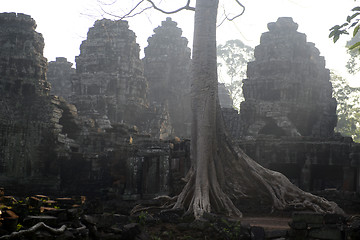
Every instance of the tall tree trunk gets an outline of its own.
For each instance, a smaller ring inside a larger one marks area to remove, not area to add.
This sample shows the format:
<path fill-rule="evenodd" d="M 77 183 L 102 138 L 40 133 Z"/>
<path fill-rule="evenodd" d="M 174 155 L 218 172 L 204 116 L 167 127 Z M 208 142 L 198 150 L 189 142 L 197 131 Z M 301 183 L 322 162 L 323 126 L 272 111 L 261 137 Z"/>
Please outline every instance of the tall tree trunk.
<path fill-rule="evenodd" d="M 216 29 L 217 12 L 219 0 L 197 0 L 196 3 L 193 48 L 192 77 L 192 108 L 193 116 L 192 127 L 191 150 L 192 166 L 186 178 L 187 183 L 177 199 L 174 208 L 184 207 L 188 213 L 193 213 L 196 219 L 202 217 L 205 212 L 215 212 L 233 216 L 242 216 L 241 212 L 235 207 L 229 196 L 235 199 L 243 198 L 250 199 L 267 199 L 270 205 L 278 209 L 282 209 L 292 207 L 296 208 L 300 206 L 318 212 L 343 213 L 335 203 L 329 202 L 324 199 L 305 192 L 293 185 L 284 175 L 264 168 L 251 159 L 228 138 L 224 129 L 217 93 Z"/>
<path fill-rule="evenodd" d="M 217 133 L 218 119 L 217 112 L 218 108 L 217 87 L 217 66 L 216 43 L 216 23 L 218 6 L 219 0 L 197 0 L 196 4 L 193 49 L 192 76 L 192 107 L 193 119 L 192 124 L 191 155 L 193 166 L 189 173 L 189 180 L 183 191 L 180 195 L 177 202 L 176 207 L 180 207 L 184 204 L 188 206 L 188 212 L 193 212 L 196 218 L 201 217 L 204 212 L 217 211 L 226 211 L 231 215 L 241 216 L 241 214 L 222 190 L 218 181 L 218 175 L 223 175 L 217 171 L 222 170 L 221 163 L 215 161 L 222 161 L 217 156 Z"/>

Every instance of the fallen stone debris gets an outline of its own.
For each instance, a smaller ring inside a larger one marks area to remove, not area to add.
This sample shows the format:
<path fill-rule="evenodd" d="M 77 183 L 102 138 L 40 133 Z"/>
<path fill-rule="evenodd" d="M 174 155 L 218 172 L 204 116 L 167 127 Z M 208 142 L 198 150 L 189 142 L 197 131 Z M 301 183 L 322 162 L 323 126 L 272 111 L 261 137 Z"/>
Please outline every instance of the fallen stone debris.
<path fill-rule="evenodd" d="M 304 239 L 322 239 L 327 240 L 360 239 L 360 216 L 343 217 L 335 214 L 327 215 L 309 212 L 293 212 L 287 227 L 277 225 L 279 217 L 275 217 L 271 225 L 262 224 L 261 217 L 255 218 L 259 221 L 250 223 L 244 219 L 233 219 L 213 214 L 205 214 L 202 219 L 195 221 L 193 217 L 184 215 L 184 211 L 180 209 L 156 211 L 145 211 L 130 214 L 132 208 L 140 202 L 135 202 L 98 199 L 88 199 L 84 196 L 72 197 L 51 197 L 43 195 L 37 195 L 19 198 L 5 195 L 1 188 L 0 205 L 1 212 L 0 223 L 0 240 L 7 239 L 59 239 L 64 240 L 79 239 L 90 240 L 95 239 L 108 240 L 113 239 L 136 240 L 169 239 L 247 239 L 251 240 L 274 239 L 287 239 L 291 240 Z M 155 201 L 147 200 L 148 205 Z M 147 204 L 143 199 L 141 204 Z"/>

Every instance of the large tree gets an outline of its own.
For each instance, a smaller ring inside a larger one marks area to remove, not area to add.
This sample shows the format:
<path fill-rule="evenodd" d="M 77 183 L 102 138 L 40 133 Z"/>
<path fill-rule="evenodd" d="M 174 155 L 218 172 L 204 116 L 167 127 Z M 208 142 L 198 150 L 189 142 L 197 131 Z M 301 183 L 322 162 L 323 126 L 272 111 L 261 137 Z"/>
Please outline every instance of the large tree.
<path fill-rule="evenodd" d="M 192 166 L 186 177 L 187 183 L 177 198 L 174 208 L 185 208 L 189 214 L 194 214 L 195 218 L 201 218 L 205 212 L 212 212 L 224 214 L 231 216 L 241 216 L 239 209 L 233 204 L 233 200 L 240 199 L 251 199 L 255 201 L 260 199 L 277 209 L 283 209 L 291 207 L 299 207 L 311 209 L 317 212 L 342 212 L 335 203 L 329 202 L 324 199 L 305 192 L 292 184 L 284 175 L 264 168 L 251 159 L 239 148 L 231 142 L 224 129 L 217 92 L 217 79 L 216 40 L 217 16 L 219 0 L 196 0 L 195 8 L 191 6 L 191 0 L 187 1 L 183 7 L 176 10 L 166 11 L 162 9 L 151 0 L 140 0 L 126 16 L 135 15 L 146 9 L 153 8 L 164 13 L 172 13 L 184 10 L 195 10 L 192 71 L 192 106 L 193 116 L 192 123 L 191 152 Z M 139 10 L 139 6 L 146 3 L 150 5 Z M 233 0 L 241 6 L 239 0 Z M 230 20 L 235 19 L 228 17 L 224 17 Z"/>
<path fill-rule="evenodd" d="M 360 87 L 351 87 L 345 79 L 338 75 L 333 72 L 331 74 L 331 80 L 333 88 L 333 95 L 337 101 L 337 110 L 338 122 L 335 130 L 340 133 L 344 136 L 352 137 L 355 142 L 360 142 L 360 108 L 359 104 L 360 92 Z"/>
<path fill-rule="evenodd" d="M 219 70 L 220 80 L 222 75 L 223 81 L 230 92 L 230 95 L 234 103 L 234 107 L 239 111 L 240 103 L 244 100 L 242 92 L 242 87 L 243 83 L 242 80 L 246 78 L 247 63 L 253 60 L 254 58 L 253 54 L 254 50 L 252 47 L 248 46 L 238 39 L 229 40 L 224 44 L 217 45 L 218 69 L 226 68 L 226 75 L 222 74 L 221 70 Z"/>

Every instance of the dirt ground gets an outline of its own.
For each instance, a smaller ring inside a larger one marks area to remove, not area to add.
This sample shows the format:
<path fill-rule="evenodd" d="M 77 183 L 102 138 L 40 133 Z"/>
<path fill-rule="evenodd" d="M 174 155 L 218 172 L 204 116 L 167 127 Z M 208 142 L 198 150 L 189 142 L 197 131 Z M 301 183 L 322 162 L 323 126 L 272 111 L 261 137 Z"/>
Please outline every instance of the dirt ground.
<path fill-rule="evenodd" d="M 291 218 L 277 217 L 245 217 L 240 220 L 242 224 L 248 224 L 251 226 L 257 226 L 262 227 L 267 230 L 285 230 L 290 229 L 290 228 L 288 224 L 291 220 Z"/>

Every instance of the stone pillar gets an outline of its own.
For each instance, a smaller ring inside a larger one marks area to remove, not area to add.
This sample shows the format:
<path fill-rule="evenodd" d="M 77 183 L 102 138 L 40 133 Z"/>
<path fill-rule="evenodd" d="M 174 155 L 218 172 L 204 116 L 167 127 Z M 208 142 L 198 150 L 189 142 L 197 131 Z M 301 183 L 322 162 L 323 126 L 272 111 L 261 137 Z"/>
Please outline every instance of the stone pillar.
<path fill-rule="evenodd" d="M 141 189 L 138 188 L 139 182 L 140 180 L 141 182 L 142 174 L 142 164 L 143 158 L 141 157 L 128 157 L 126 161 L 126 179 L 125 190 L 123 196 L 124 200 L 132 200 L 139 199 L 140 197 L 140 193 Z"/>
<path fill-rule="evenodd" d="M 356 191 L 355 183 L 356 181 L 356 168 L 355 168 L 348 166 L 344 166 L 343 169 L 343 190 L 346 191 Z"/>
<path fill-rule="evenodd" d="M 307 157 L 307 158 L 303 166 L 301 171 L 300 182 L 300 187 L 305 191 L 310 191 L 311 189 L 311 162 L 310 157 Z"/>

